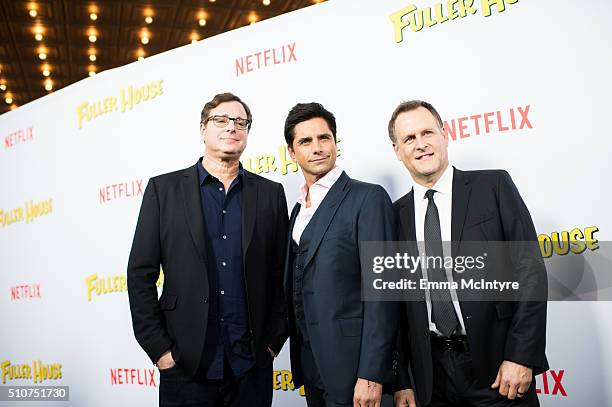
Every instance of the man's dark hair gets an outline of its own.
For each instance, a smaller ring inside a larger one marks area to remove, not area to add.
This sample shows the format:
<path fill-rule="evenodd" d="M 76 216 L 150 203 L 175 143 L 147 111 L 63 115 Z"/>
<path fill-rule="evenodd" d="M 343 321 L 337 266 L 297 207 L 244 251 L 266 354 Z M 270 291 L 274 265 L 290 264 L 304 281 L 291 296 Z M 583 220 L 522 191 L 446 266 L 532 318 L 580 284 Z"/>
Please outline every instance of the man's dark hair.
<path fill-rule="evenodd" d="M 235 101 L 241 103 L 245 110 L 247 115 L 247 118 L 251 124 L 252 122 L 252 115 L 248 105 L 244 102 L 237 96 L 231 93 L 227 92 L 225 93 L 221 93 L 214 96 L 213 99 L 206 103 L 203 108 L 201 114 L 201 123 L 205 124 L 207 119 L 209 118 L 210 111 L 218 106 L 223 103 Z M 249 123 L 249 130 L 251 126 Z"/>
<path fill-rule="evenodd" d="M 388 126 L 388 130 L 389 136 L 392 142 L 395 143 L 396 139 L 394 131 L 395 122 L 398 116 L 402 113 L 411 111 L 416 109 L 422 107 L 428 110 L 434 117 L 441 130 L 443 127 L 443 122 L 439 114 L 433 106 L 429 103 L 424 101 L 418 100 L 411 100 L 400 103 L 394 111 L 389 122 Z"/>
<path fill-rule="evenodd" d="M 299 123 L 316 118 L 321 118 L 326 121 L 327 124 L 332 133 L 335 143 L 336 141 L 336 121 L 334 115 L 323 107 L 320 103 L 312 102 L 310 103 L 298 103 L 291 109 L 286 119 L 284 127 L 284 136 L 288 146 L 292 147 L 293 140 L 295 136 L 295 128 Z"/>

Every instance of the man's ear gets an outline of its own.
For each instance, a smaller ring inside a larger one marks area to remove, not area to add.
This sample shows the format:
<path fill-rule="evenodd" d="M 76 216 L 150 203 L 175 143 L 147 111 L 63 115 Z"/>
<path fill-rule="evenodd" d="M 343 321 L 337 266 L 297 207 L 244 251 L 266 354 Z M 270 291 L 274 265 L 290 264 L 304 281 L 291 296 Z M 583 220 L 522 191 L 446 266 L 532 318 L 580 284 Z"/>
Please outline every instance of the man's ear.
<path fill-rule="evenodd" d="M 200 137 L 203 143 L 204 142 L 205 144 L 205 125 L 204 123 L 200 123 Z"/>
<path fill-rule="evenodd" d="M 287 145 L 287 149 L 289 153 L 292 160 L 295 161 L 295 152 L 292 146 L 291 145 Z"/>

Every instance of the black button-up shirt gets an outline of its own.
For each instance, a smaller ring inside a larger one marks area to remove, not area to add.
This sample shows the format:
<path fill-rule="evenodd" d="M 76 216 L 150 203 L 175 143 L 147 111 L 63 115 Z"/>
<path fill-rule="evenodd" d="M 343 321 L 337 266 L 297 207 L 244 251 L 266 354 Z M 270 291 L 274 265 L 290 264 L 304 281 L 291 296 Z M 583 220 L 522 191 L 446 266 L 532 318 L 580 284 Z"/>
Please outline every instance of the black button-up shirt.
<path fill-rule="evenodd" d="M 204 353 L 202 359 L 202 367 L 208 379 L 222 379 L 224 375 L 224 366 L 226 359 L 234 375 L 238 376 L 250 369 L 254 365 L 249 332 L 246 293 L 243 269 L 242 238 L 242 178 L 245 170 L 240 166 L 239 172 L 227 191 L 219 180 L 207 172 L 199 160 L 198 165 L 201 199 L 206 239 L 207 265 L 211 297 Z"/>

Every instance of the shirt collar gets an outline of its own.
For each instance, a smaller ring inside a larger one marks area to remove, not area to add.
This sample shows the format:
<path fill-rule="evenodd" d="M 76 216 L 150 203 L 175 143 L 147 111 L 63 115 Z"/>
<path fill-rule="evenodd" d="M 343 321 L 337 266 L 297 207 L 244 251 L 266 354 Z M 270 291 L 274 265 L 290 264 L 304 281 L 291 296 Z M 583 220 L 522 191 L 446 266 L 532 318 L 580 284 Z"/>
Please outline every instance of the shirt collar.
<path fill-rule="evenodd" d="M 198 169 L 199 181 L 199 185 L 203 185 L 206 180 L 209 176 L 212 178 L 217 179 L 209 173 L 204 167 L 202 164 L 202 158 L 201 156 L 196 165 Z M 238 177 L 241 178 L 244 174 L 244 169 L 241 163 L 239 163 Z"/>
<path fill-rule="evenodd" d="M 339 166 L 336 166 L 321 178 L 314 183 L 311 187 L 318 186 L 324 189 L 330 189 L 333 185 L 339 178 L 343 171 Z M 305 205 L 306 200 L 306 196 L 308 192 L 308 188 L 306 183 L 304 183 L 299 187 L 298 203 Z"/>
<path fill-rule="evenodd" d="M 438 181 L 430 188 L 427 188 L 415 182 L 414 183 L 414 194 L 415 198 L 422 199 L 426 199 L 425 194 L 427 190 L 432 189 L 441 194 L 446 195 L 450 195 L 452 192 L 453 168 L 452 165 L 449 164 Z"/>

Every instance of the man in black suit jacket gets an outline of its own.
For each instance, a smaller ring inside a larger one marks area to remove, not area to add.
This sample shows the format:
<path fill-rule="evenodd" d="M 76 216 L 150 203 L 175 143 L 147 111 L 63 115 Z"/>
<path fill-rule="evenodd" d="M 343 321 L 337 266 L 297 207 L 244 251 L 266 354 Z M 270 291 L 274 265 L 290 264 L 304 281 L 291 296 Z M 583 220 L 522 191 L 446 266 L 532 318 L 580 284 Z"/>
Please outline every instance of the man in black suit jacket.
<path fill-rule="evenodd" d="M 362 301 L 362 278 L 360 242 L 395 240 L 395 228 L 391 201 L 382 187 L 352 179 L 336 165 L 336 123 L 333 114 L 317 103 L 297 104 L 290 112 L 285 122 L 285 137 L 291 157 L 301 167 L 305 180 L 298 201 L 291 213 L 287 256 L 285 264 L 285 290 L 288 303 L 288 315 L 291 349 L 290 353 L 294 384 L 298 387 L 304 384 L 308 407 L 353 405 L 379 407 L 383 382 L 391 381 L 391 359 L 396 329 L 396 304 L 391 302 Z"/>
<path fill-rule="evenodd" d="M 160 405 L 253 406 L 270 406 L 272 398 L 272 359 L 281 349 L 287 337 L 286 312 L 282 281 L 284 253 L 288 225 L 287 204 L 282 186 L 244 170 L 238 161 L 244 149 L 252 118 L 248 106 L 234 94 L 218 94 L 205 105 L 201 115 L 201 136 L 205 146 L 205 155 L 193 167 L 151 178 L 145 191 L 129 260 L 127 275 L 129 300 L 136 339 L 160 371 Z M 156 286 L 162 265 L 164 273 L 163 293 L 158 301 Z"/>
<path fill-rule="evenodd" d="M 413 386 L 421 406 L 538 406 L 533 377 L 548 368 L 545 354 L 547 277 L 544 265 L 536 247 L 537 237 L 529 212 L 508 173 L 501 170 L 461 171 L 449 166 L 447 150 L 448 142 L 440 116 L 431 104 L 421 101 L 409 101 L 398 105 L 389 122 L 389 134 L 396 154 L 409 171 L 414 182 L 414 189 L 394 203 L 398 225 L 398 240 L 411 242 L 424 241 L 427 253 L 433 245 L 432 241 L 472 242 L 501 241 L 524 242 L 511 258 L 494 259 L 512 265 L 512 270 L 523 285 L 523 293 L 530 290 L 538 294 L 526 296 L 527 301 L 470 301 L 452 289 L 426 291 L 420 301 L 407 301 L 401 309 L 395 396 L 396 406 L 415 406 Z M 456 281 L 460 278 L 454 270 L 442 270 L 443 280 Z M 420 270 L 429 274 L 433 270 Z"/>

